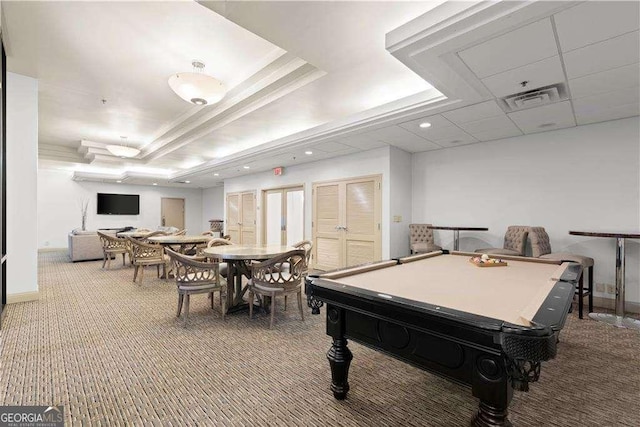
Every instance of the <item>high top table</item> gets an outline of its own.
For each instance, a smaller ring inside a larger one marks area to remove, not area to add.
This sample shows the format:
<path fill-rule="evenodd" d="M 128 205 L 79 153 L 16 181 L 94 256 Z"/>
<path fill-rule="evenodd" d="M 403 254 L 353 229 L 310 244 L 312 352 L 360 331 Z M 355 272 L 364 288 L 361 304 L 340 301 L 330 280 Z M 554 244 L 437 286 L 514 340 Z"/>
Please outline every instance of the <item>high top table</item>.
<path fill-rule="evenodd" d="M 589 316 L 593 319 L 618 327 L 640 330 L 640 321 L 629 317 L 625 317 L 625 239 L 629 238 L 634 239 L 640 239 L 640 232 L 606 232 L 584 231 L 569 231 L 569 235 L 574 235 L 592 237 L 616 238 L 616 285 L 615 314 L 603 313 L 590 313 Z"/>
<path fill-rule="evenodd" d="M 208 257 L 220 259 L 227 263 L 227 284 L 228 288 L 227 293 L 227 313 L 232 313 L 249 307 L 243 300 L 243 296 L 247 288 L 242 286 L 242 275 L 251 279 L 251 261 L 263 261 L 297 248 L 281 245 L 235 245 L 227 245 L 215 246 L 204 249 L 203 252 Z"/>
<path fill-rule="evenodd" d="M 454 233 L 454 245 L 453 250 L 458 251 L 459 249 L 459 231 L 488 231 L 488 228 L 484 227 L 475 227 L 453 226 L 437 226 L 431 225 L 426 228 L 437 230 L 452 230 Z"/>

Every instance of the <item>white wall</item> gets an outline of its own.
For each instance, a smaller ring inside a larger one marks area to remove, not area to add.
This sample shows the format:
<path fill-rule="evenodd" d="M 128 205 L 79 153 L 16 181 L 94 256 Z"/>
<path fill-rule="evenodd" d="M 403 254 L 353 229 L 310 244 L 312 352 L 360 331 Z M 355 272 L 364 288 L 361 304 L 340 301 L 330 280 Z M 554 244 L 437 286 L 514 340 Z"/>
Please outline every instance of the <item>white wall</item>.
<path fill-rule="evenodd" d="M 615 284 L 615 239 L 569 236 L 568 230 L 640 230 L 640 129 L 638 117 L 625 119 L 441 150 L 413 155 L 413 221 L 442 225 L 487 226 L 488 232 L 461 232 L 460 250 L 501 246 L 504 233 L 508 225 L 523 225 L 544 226 L 549 234 L 554 252 L 567 251 L 592 257 L 595 261 L 595 283 Z M 639 241 L 627 240 L 627 301 L 640 302 Z M 452 231 L 436 232 L 436 242 L 446 247 L 452 247 Z"/>
<path fill-rule="evenodd" d="M 411 221 L 412 211 L 412 155 L 398 148 L 390 147 L 390 186 L 391 190 L 389 207 L 390 221 L 390 258 L 409 255 L 409 225 Z M 402 218 L 400 222 L 395 222 L 393 218 L 397 216 Z"/>
<path fill-rule="evenodd" d="M 225 219 L 224 202 L 225 204 L 224 186 L 221 186 L 202 189 L 202 227 L 204 231 L 210 228 L 210 224 L 208 221 L 211 219 Z"/>
<path fill-rule="evenodd" d="M 15 294 L 34 293 L 38 291 L 37 274 L 37 233 L 34 226 L 38 216 L 37 198 L 38 114 L 38 80 L 12 73 L 7 73 L 7 110 L 6 114 L 7 158 L 6 182 L 7 201 L 7 295 L 10 301 Z"/>
<path fill-rule="evenodd" d="M 81 217 L 80 204 L 83 199 L 89 199 L 87 230 L 95 230 L 99 228 L 114 228 L 128 226 L 156 229 L 161 223 L 161 197 L 185 198 L 185 225 L 188 232 L 198 234 L 208 229 L 208 222 L 205 227 L 202 218 L 202 191 L 198 189 L 189 189 L 90 182 L 76 182 L 71 179 L 72 173 L 67 171 L 41 168 L 38 172 L 38 207 L 40 214 L 37 219 L 38 229 L 38 247 L 67 248 L 67 234 L 72 230 L 81 227 Z M 140 194 L 140 215 L 97 215 L 97 193 Z"/>
<path fill-rule="evenodd" d="M 281 176 L 275 176 L 270 172 L 259 173 L 225 180 L 224 189 L 225 193 L 256 190 L 258 210 L 257 219 L 257 229 L 258 243 L 262 237 L 261 223 L 262 219 L 261 206 L 261 190 L 297 184 L 304 185 L 305 191 L 305 239 L 311 239 L 312 204 L 311 189 L 312 191 L 312 183 L 316 182 L 350 178 L 355 177 L 382 174 L 382 255 L 383 259 L 389 258 L 390 251 L 389 240 L 389 202 L 390 198 L 389 161 L 389 146 L 356 154 L 285 168 L 285 173 Z"/>

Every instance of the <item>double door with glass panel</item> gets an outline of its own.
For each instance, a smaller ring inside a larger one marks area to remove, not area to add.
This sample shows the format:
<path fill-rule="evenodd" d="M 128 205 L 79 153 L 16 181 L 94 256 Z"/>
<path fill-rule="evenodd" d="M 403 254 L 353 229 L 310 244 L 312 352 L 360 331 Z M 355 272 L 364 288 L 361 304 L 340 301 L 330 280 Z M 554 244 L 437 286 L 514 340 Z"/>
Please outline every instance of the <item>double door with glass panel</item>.
<path fill-rule="evenodd" d="M 301 185 L 296 187 L 282 188 L 263 191 L 263 242 L 270 245 L 285 245 L 290 246 L 304 239 L 304 189 Z"/>

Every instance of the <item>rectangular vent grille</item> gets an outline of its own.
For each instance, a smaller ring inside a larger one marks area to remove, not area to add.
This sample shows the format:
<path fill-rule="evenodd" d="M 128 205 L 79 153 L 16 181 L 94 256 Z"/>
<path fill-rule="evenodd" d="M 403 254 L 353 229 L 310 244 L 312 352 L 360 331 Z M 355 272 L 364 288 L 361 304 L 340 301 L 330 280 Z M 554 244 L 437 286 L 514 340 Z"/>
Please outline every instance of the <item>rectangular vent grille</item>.
<path fill-rule="evenodd" d="M 552 85 L 534 89 L 504 97 L 499 100 L 504 110 L 508 112 L 541 106 L 562 100 L 567 99 L 567 91 L 564 83 L 560 83 Z"/>

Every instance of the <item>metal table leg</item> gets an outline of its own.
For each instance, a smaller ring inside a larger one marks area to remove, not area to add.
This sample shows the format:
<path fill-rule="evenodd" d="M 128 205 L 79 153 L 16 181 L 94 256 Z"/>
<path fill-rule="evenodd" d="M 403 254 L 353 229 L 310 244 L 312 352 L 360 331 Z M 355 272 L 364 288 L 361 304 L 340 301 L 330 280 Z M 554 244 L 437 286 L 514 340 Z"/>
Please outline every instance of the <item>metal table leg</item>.
<path fill-rule="evenodd" d="M 625 317 L 625 239 L 621 237 L 617 237 L 616 248 L 616 289 L 615 314 L 601 313 L 590 313 L 588 317 L 620 328 L 627 328 L 640 330 L 640 321 L 629 317 Z"/>
<path fill-rule="evenodd" d="M 459 230 L 453 230 L 454 236 L 454 250 L 457 251 L 459 250 Z"/>

